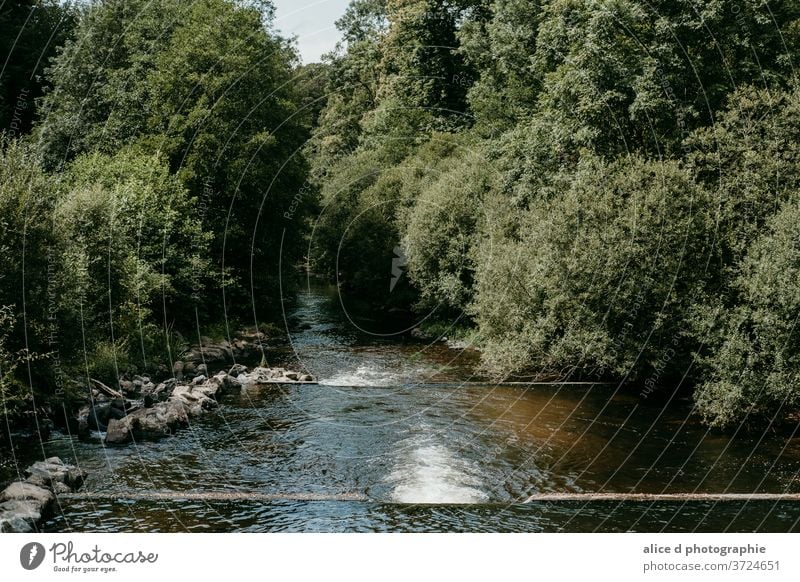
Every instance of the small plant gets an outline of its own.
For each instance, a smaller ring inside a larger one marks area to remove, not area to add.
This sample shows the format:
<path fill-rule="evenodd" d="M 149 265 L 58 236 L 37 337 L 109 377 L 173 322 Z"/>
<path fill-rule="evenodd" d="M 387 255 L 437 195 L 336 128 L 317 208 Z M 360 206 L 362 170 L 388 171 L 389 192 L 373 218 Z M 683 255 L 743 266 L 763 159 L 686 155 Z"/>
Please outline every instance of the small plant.
<path fill-rule="evenodd" d="M 125 340 L 117 340 L 113 342 L 109 341 L 101 341 L 96 344 L 93 351 L 88 356 L 88 369 L 89 377 L 96 379 L 112 387 L 117 385 L 120 374 L 128 370 L 130 363 L 128 348 L 128 342 Z"/>
<path fill-rule="evenodd" d="M 16 422 L 33 413 L 32 399 L 30 390 L 17 379 L 14 374 L 18 365 L 25 360 L 25 355 L 10 353 L 7 348 L 7 338 L 13 328 L 15 321 L 10 306 L 0 306 L 0 361 L 0 412 L 9 422 Z"/>

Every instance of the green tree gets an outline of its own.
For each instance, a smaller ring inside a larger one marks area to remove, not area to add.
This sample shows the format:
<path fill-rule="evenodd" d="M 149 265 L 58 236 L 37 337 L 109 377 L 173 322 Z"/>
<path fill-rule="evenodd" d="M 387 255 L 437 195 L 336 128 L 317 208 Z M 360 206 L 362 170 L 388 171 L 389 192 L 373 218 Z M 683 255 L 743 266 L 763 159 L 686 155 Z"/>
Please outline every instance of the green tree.
<path fill-rule="evenodd" d="M 296 56 L 289 43 L 271 31 L 272 11 L 225 0 L 198 0 L 186 3 L 175 0 L 111 0 L 90 5 L 81 19 L 74 42 L 68 43 L 49 72 L 55 89 L 44 99 L 48 113 L 38 131 L 44 157 L 50 168 L 83 152 L 114 153 L 128 143 L 167 157 L 170 168 L 199 200 L 204 229 L 215 233 L 211 248 L 218 289 L 228 293 L 227 307 L 244 311 L 252 304 L 279 305 L 279 280 L 285 277 L 284 288 L 290 288 L 294 265 L 301 257 L 305 215 L 313 208 L 313 200 L 301 193 L 308 167 L 300 151 L 306 137 L 305 120 L 298 108 L 300 99 L 291 82 Z M 223 298 L 217 294 L 208 301 L 217 306 Z M 279 273 L 279 263 L 289 267 Z"/>
<path fill-rule="evenodd" d="M 13 330 L 4 335 L 6 348 L 12 354 L 21 350 L 40 354 L 49 352 L 48 345 L 50 312 L 48 299 L 53 273 L 60 268 L 51 221 L 59 190 L 58 180 L 46 175 L 40 168 L 36 157 L 27 146 L 15 141 L 3 143 L 0 152 L 0 256 L 4 257 L 0 273 L 0 306 L 9 309 L 7 321 L 16 323 Z"/>
<path fill-rule="evenodd" d="M 779 212 L 767 220 L 762 232 L 750 246 L 741 266 L 740 273 L 732 285 L 737 298 L 734 305 L 717 311 L 717 323 L 709 335 L 713 350 L 705 362 L 706 370 L 705 381 L 697 388 L 696 398 L 698 410 L 711 425 L 727 427 L 742 423 L 780 423 L 800 408 L 800 351 L 798 339 L 798 315 L 800 311 L 800 210 L 797 197 L 785 203 Z"/>
<path fill-rule="evenodd" d="M 11 138 L 16 138 L 29 132 L 36 114 L 36 103 L 44 89 L 44 70 L 50 60 L 72 32 L 76 19 L 75 10 L 69 5 L 53 0 L 8 0 L 0 4 L 0 73 L 0 130 L 6 130 Z"/>
<path fill-rule="evenodd" d="M 558 194 L 531 205 L 531 209 L 523 213 L 516 230 L 508 235 L 505 221 L 496 219 L 477 260 L 475 317 L 485 342 L 484 360 L 487 368 L 500 375 L 533 370 L 569 375 L 606 376 L 643 380 L 661 373 L 661 360 L 668 359 L 670 370 L 682 370 L 691 354 L 691 340 L 686 323 L 695 294 L 703 291 L 706 276 L 704 268 L 710 248 L 710 215 L 706 195 L 677 164 L 650 162 L 633 156 L 609 163 L 588 156 L 572 171 L 555 178 Z"/>
<path fill-rule="evenodd" d="M 189 298 L 202 295 L 210 278 L 207 249 L 210 236 L 203 231 L 199 220 L 194 215 L 194 202 L 181 182 L 169 172 L 167 161 L 163 156 L 142 153 L 129 148 L 113 156 L 96 153 L 82 155 L 70 166 L 66 182 L 67 190 L 54 211 L 54 229 L 59 238 L 61 269 L 58 274 L 57 291 L 63 350 L 81 353 L 88 344 L 90 366 L 99 365 L 96 356 L 105 350 L 114 352 L 122 365 L 113 374 L 104 369 L 104 381 L 114 382 L 128 362 L 146 369 L 158 363 L 171 365 L 168 347 L 173 326 L 188 328 L 201 305 Z"/>

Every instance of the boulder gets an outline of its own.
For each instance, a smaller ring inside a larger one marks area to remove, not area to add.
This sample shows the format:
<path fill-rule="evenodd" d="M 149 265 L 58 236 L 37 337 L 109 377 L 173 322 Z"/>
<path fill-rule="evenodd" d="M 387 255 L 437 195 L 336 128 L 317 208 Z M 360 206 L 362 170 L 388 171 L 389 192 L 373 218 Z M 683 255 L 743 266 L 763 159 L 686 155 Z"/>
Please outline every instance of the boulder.
<path fill-rule="evenodd" d="M 121 419 L 126 415 L 125 404 L 115 400 L 116 401 L 98 403 L 87 408 L 85 415 L 87 428 L 90 430 L 105 431 L 110 420 L 112 419 Z M 79 413 L 79 421 L 84 416 Z"/>
<path fill-rule="evenodd" d="M 37 522 L 42 518 L 42 513 L 40 509 L 30 502 L 22 500 L 10 500 L 0 504 L 0 532 L 5 533 L 26 533 L 33 532 Z"/>
<path fill-rule="evenodd" d="M 41 513 L 54 499 L 53 493 L 47 489 L 31 483 L 18 481 L 10 484 L 0 495 L 0 501 L 25 501 L 30 503 L 32 507 L 38 508 Z"/>
<path fill-rule="evenodd" d="M 152 392 L 149 394 L 154 402 L 163 402 L 171 395 L 177 383 L 176 378 L 172 378 L 160 383 L 154 387 Z"/>
<path fill-rule="evenodd" d="M 247 373 L 248 369 L 247 367 L 241 364 L 234 364 L 228 372 L 229 375 L 235 378 L 243 374 Z"/>
<path fill-rule="evenodd" d="M 134 383 L 134 382 L 127 380 L 120 380 L 119 384 L 120 390 L 124 396 L 130 398 L 134 398 L 140 393 Z M 141 386 L 138 387 L 141 388 Z"/>
<path fill-rule="evenodd" d="M 109 423 L 106 438 L 106 444 L 124 444 L 137 439 L 153 439 L 173 434 L 178 429 L 188 424 L 187 405 L 174 395 L 165 402 L 158 403 L 149 408 L 141 408 L 119 420 L 113 420 Z M 175 390 L 182 388 L 187 388 L 179 385 Z"/>
<path fill-rule="evenodd" d="M 183 379 L 184 363 L 181 361 L 176 361 L 173 366 L 173 373 L 176 379 L 181 380 Z"/>
<path fill-rule="evenodd" d="M 216 394 L 215 385 L 205 385 L 201 386 L 177 386 L 170 401 L 175 401 L 181 403 L 185 408 L 186 413 L 190 416 L 196 416 L 201 414 L 216 407 L 217 403 L 210 394 Z"/>
<path fill-rule="evenodd" d="M 117 420 L 112 418 L 107 428 L 105 442 L 108 444 L 123 444 L 131 441 L 133 438 L 129 423 L 125 419 Z"/>
<path fill-rule="evenodd" d="M 51 507 L 56 495 L 73 491 L 82 485 L 87 473 L 77 467 L 63 463 L 58 457 L 52 457 L 36 463 L 27 469 L 28 479 L 24 482 L 19 481 L 11 484 L 0 494 L 0 532 L 30 532 L 35 530 L 36 524 Z"/>
<path fill-rule="evenodd" d="M 53 483 L 52 489 L 55 495 L 57 496 L 62 494 L 69 493 L 73 491 L 69 486 L 65 484 L 60 482 Z"/>
<path fill-rule="evenodd" d="M 71 490 L 76 490 L 82 485 L 87 475 L 86 471 L 75 466 L 65 464 L 57 457 L 52 457 L 42 461 L 36 462 L 25 471 L 28 476 L 27 481 L 31 483 L 40 484 L 47 487 L 53 487 L 57 482 L 65 485 Z"/>
<path fill-rule="evenodd" d="M 311 375 L 298 373 L 298 372 L 281 368 L 273 368 L 257 367 L 250 372 L 245 374 L 241 374 L 235 379 L 238 384 L 258 384 L 281 383 L 287 383 L 301 381 L 315 381 Z"/>

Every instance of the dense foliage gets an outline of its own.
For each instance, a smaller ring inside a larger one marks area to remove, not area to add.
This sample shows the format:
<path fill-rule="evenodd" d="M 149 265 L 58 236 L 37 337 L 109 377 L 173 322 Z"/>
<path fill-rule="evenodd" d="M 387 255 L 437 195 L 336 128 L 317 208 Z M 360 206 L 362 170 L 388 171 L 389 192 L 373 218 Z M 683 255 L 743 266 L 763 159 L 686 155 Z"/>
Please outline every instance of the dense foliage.
<path fill-rule="evenodd" d="M 0 112 L 7 131 L 0 146 L 0 250 L 6 258 L 0 272 L 0 377 L 8 418 L 23 418 L 55 395 L 62 400 L 94 378 L 114 386 L 124 372 L 167 372 L 191 340 L 232 318 L 264 320 L 280 310 L 283 298 L 291 294 L 315 191 L 307 180 L 308 164 L 300 151 L 321 108 L 318 78 L 300 68 L 293 45 L 273 30 L 274 9 L 270 3 L 221 0 L 97 0 L 68 8 L 56 2 L 5 2 L 0 9 L 4 69 L 0 79 Z M 14 108 L 22 90 L 26 98 L 25 119 L 13 121 Z"/>
<path fill-rule="evenodd" d="M 4 131 L 12 138 L 19 137 L 30 131 L 36 114 L 38 100 L 49 86 L 44 74 L 50 60 L 71 34 L 76 22 L 76 13 L 69 4 L 55 0 L 8 0 L 0 3 L 0 131 Z"/>
<path fill-rule="evenodd" d="M 695 386 L 697 410 L 714 426 L 782 419 L 799 412 L 800 368 L 795 327 L 798 248 L 795 234 L 800 120 L 793 70 L 800 40 L 800 7 L 794 2 L 688 1 L 487 0 L 354 2 L 342 22 L 343 44 L 329 57 L 328 98 L 308 148 L 321 192 L 323 209 L 314 236 L 315 266 L 340 281 L 345 292 L 362 294 L 387 307 L 402 301 L 441 321 L 471 321 L 487 372 L 497 376 L 542 374 L 568 378 L 605 378 L 626 381 L 645 398 L 655 390 Z M 401 298 L 386 288 L 393 252 L 401 248 L 409 284 Z"/>

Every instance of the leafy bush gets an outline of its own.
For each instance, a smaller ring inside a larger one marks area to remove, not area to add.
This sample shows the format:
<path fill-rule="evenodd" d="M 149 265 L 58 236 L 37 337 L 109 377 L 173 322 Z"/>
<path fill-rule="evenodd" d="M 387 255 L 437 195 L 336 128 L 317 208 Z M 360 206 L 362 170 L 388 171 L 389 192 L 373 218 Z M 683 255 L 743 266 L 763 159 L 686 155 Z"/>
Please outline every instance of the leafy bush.
<path fill-rule="evenodd" d="M 79 349 L 85 335 L 91 344 L 97 341 L 97 349 L 93 352 L 103 373 L 107 375 L 116 357 L 134 363 L 167 362 L 169 326 L 176 321 L 188 325 L 201 303 L 191 298 L 200 296 L 209 276 L 207 252 L 209 237 L 193 217 L 193 203 L 184 187 L 168 170 L 163 158 L 126 149 L 115 156 L 91 154 L 78 158 L 70 167 L 68 177 L 69 188 L 55 210 L 54 222 L 60 241 L 64 266 L 59 277 L 61 316 L 65 330 L 83 330 L 80 342 L 75 341 L 74 349 Z"/>
<path fill-rule="evenodd" d="M 0 305 L 13 307 L 14 320 L 19 321 L 24 317 L 27 329 L 16 326 L 7 335 L 7 349 L 14 353 L 26 347 L 30 352 L 45 353 L 50 351 L 48 344 L 52 321 L 51 300 L 54 296 L 53 280 L 60 267 L 57 248 L 52 226 L 52 211 L 59 194 L 58 179 L 47 175 L 39 168 L 36 158 L 26 146 L 16 141 L 0 144 L 0 255 L 3 259 L 0 269 Z"/>
<path fill-rule="evenodd" d="M 662 358 L 669 354 L 670 368 L 679 371 L 691 349 L 686 320 L 694 296 L 705 284 L 704 266 L 710 247 L 707 233 L 711 223 L 706 195 L 677 164 L 649 162 L 633 156 L 609 164 L 589 156 L 580 163 L 576 172 L 554 177 L 562 194 L 533 203 L 530 210 L 520 216 L 518 233 L 509 236 L 496 232 L 491 243 L 482 246 L 478 264 L 474 313 L 485 342 L 484 361 L 489 369 L 501 374 L 531 369 L 596 376 L 609 375 L 631 378 L 660 372 Z"/>
<path fill-rule="evenodd" d="M 480 150 L 465 149 L 443 159 L 447 162 L 428 174 L 415 193 L 414 201 L 405 218 L 403 244 L 408 262 L 407 273 L 420 293 L 422 309 L 438 308 L 463 313 L 473 299 L 474 254 L 489 217 L 485 216 L 484 196 L 491 186 L 492 172 Z"/>
<path fill-rule="evenodd" d="M 715 426 L 727 426 L 746 421 L 764 421 L 796 411 L 800 405 L 800 347 L 798 321 L 800 310 L 800 209 L 796 196 L 794 201 L 785 204 L 777 214 L 768 219 L 763 232 L 750 246 L 733 286 L 736 299 L 734 307 L 719 309 L 718 322 L 709 335 L 713 350 L 706 360 L 707 378 L 696 390 L 697 406 L 707 421 Z"/>
<path fill-rule="evenodd" d="M 17 379 L 15 375 L 16 368 L 24 360 L 19 354 L 10 352 L 8 347 L 9 335 L 14 328 L 15 320 L 10 306 L 0 306 L 0 411 L 8 424 L 14 424 L 22 421 L 33 413 L 33 403 L 31 390 Z"/>

